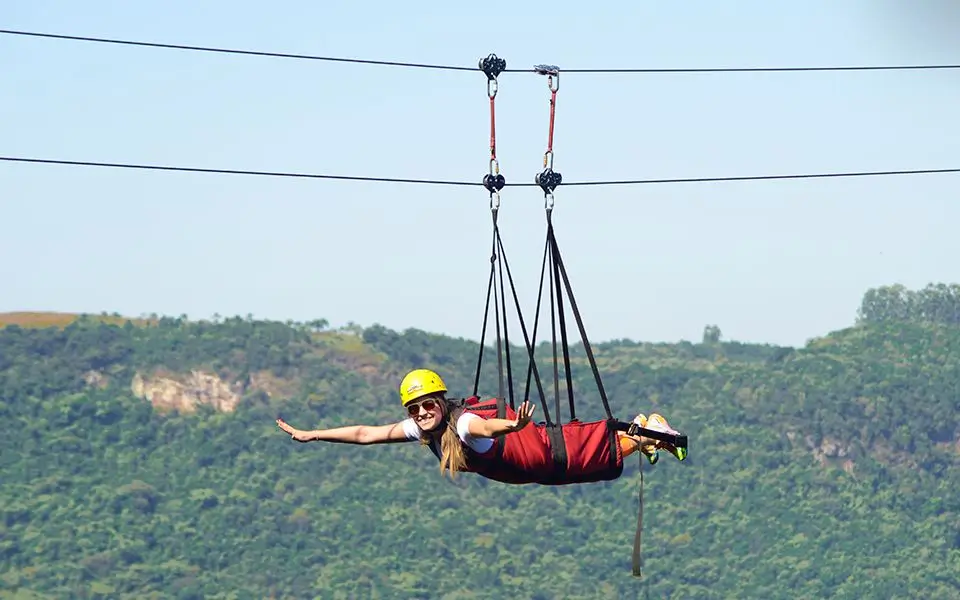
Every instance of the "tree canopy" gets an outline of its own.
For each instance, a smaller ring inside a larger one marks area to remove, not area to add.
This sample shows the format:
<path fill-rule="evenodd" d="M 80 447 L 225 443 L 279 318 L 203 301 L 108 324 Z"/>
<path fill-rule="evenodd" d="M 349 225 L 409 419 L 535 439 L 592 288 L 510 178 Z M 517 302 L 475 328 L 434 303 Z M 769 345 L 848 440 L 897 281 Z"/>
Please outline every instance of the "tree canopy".
<path fill-rule="evenodd" d="M 938 285 L 914 293 L 895 285 L 866 292 L 855 324 L 795 348 L 721 341 L 719 325 L 707 326 L 701 343 L 656 344 L 619 340 L 594 345 L 612 409 L 622 419 L 657 410 L 690 436 L 690 457 L 681 464 L 668 456 L 644 468 L 644 579 L 630 576 L 630 554 L 637 509 L 638 464 L 630 462 L 618 481 L 557 488 L 506 485 L 463 474 L 453 482 L 440 476 L 435 457 L 417 444 L 378 446 L 292 443 L 273 423 L 278 414 L 301 429 L 402 419 L 395 388 L 406 369 L 428 366 L 441 372 L 456 395 L 470 394 L 479 348 L 476 343 L 417 330 L 398 332 L 378 325 L 331 331 L 326 320 L 285 324 L 239 317 L 201 321 L 169 317 L 135 320 L 95 315 L 45 324 L 21 320 L 0 329 L 0 475 L 0 598 L 443 598 L 701 598 L 894 597 L 957 598 L 960 591 L 960 334 L 957 286 Z M 582 348 L 572 348 L 579 418 L 602 418 L 602 410 Z M 480 389 L 487 396 L 498 388 L 489 348 Z M 523 392 L 526 360 L 519 360 L 514 379 Z M 178 395 L 195 397 L 195 405 L 163 404 Z M 236 405 L 210 399 L 235 397 Z"/>

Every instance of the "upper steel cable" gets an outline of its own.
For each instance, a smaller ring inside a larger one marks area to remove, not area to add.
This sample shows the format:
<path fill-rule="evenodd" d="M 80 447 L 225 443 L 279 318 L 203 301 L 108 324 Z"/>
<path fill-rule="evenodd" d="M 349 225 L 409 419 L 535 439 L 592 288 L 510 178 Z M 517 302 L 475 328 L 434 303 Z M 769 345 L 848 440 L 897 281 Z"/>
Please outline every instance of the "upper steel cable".
<path fill-rule="evenodd" d="M 0 29 L 0 34 L 100 43 L 243 55 L 346 63 L 456 71 L 476 71 L 474 67 L 437 64 L 349 58 L 224 48 L 151 42 L 47 33 L 17 30 Z M 706 68 L 578 68 L 564 69 L 564 73 L 624 74 L 691 73 L 792 72 L 857 71 L 925 70 L 960 69 L 960 64 L 919 64 L 912 65 L 815 66 L 799 67 L 728 67 Z M 502 72 L 519 73 L 537 73 L 537 67 L 526 69 L 506 69 Z"/>
<path fill-rule="evenodd" d="M 242 170 L 137 164 L 61 160 L 21 157 L 0 156 L 0 161 L 40 164 L 98 167 L 207 173 L 279 177 L 397 183 L 426 184 L 458 186 L 483 186 L 483 182 L 427 179 L 408 179 L 368 176 L 355 176 L 303 173 Z M 563 186 L 597 186 L 694 183 L 771 180 L 880 176 L 934 174 L 960 173 L 960 168 L 932 169 L 844 172 L 800 174 L 678 178 L 565 182 Z M 507 187 L 542 187 L 536 183 L 507 183 Z"/>

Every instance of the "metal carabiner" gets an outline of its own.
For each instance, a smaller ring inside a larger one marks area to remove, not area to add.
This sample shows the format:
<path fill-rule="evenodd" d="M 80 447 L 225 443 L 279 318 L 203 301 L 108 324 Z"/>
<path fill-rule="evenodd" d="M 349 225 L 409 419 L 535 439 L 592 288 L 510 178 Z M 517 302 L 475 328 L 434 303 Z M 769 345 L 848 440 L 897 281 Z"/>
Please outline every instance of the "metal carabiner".
<path fill-rule="evenodd" d="M 553 170 L 553 157 L 554 155 L 552 150 L 548 150 L 544 155 L 543 164 L 545 169 Z"/>
<path fill-rule="evenodd" d="M 484 58 L 479 60 L 478 65 L 480 69 L 488 77 L 488 96 L 492 99 L 496 96 L 498 89 L 497 76 L 506 69 L 506 60 L 497 57 L 495 54 L 491 54 Z"/>
<path fill-rule="evenodd" d="M 498 80 L 495 78 L 489 78 L 487 84 L 487 90 L 489 99 L 493 99 L 496 97 L 498 90 Z"/>
<path fill-rule="evenodd" d="M 534 71 L 539 74 L 548 76 L 548 86 L 553 93 L 557 92 L 559 88 L 559 67 L 555 65 L 549 65 L 541 64 L 534 66 Z"/>

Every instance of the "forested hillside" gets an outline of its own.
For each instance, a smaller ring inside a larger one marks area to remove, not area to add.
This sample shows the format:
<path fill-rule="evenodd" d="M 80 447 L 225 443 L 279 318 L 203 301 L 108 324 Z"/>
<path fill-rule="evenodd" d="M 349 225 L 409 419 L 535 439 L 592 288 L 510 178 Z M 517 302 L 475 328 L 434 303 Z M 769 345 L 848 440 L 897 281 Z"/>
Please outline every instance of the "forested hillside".
<path fill-rule="evenodd" d="M 462 474 L 454 483 L 440 476 L 432 454 L 415 444 L 364 446 L 292 442 L 273 422 L 278 414 L 300 429 L 402 419 L 395 388 L 406 369 L 424 366 L 439 370 L 459 396 L 471 392 L 478 344 L 415 330 L 399 332 L 376 326 L 331 332 L 322 319 L 307 324 L 268 322 L 239 317 L 196 322 L 185 319 L 8 315 L 0 335 L 0 598 L 628 598 L 960 598 L 960 287 L 936 286 L 913 292 L 894 286 L 866 292 L 855 324 L 794 349 L 726 342 L 710 327 L 697 343 L 653 344 L 623 340 L 594 345 L 613 410 L 622 420 L 655 409 L 690 436 L 690 457 L 681 464 L 668 455 L 644 471 L 644 578 L 630 576 L 630 556 L 637 511 L 637 460 L 614 482 L 555 488 L 509 486 Z M 581 347 L 573 348 L 579 418 L 600 418 L 603 412 Z M 488 353 L 480 389 L 486 396 L 496 391 L 495 358 Z M 515 378 L 521 392 L 527 371 L 522 348 L 514 348 Z M 550 372 L 544 347 L 541 371 Z"/>

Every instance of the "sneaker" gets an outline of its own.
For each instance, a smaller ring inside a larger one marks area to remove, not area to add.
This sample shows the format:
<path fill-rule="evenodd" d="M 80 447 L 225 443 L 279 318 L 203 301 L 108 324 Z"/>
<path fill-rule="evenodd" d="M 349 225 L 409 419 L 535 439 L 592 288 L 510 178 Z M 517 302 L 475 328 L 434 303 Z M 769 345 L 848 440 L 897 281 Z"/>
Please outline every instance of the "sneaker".
<path fill-rule="evenodd" d="M 677 434 L 680 433 L 671 428 L 666 420 L 662 415 L 652 413 L 646 421 L 646 428 L 667 433 Z M 669 443 L 657 440 L 655 447 L 663 449 L 675 456 L 679 461 L 683 461 L 687 455 L 687 448 L 683 447 L 679 448 Z"/>
<path fill-rule="evenodd" d="M 656 464 L 659 459 L 659 452 L 656 444 L 646 444 L 640 446 L 640 451 L 646 456 L 648 461 L 651 465 Z M 647 428 L 648 418 L 642 414 L 640 414 L 632 421 L 641 427 Z M 639 436 L 635 437 L 632 436 L 639 444 L 640 440 Z"/>

